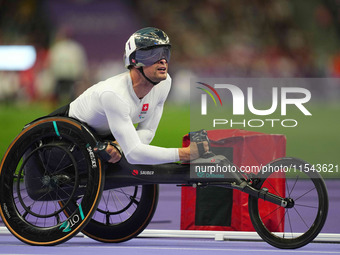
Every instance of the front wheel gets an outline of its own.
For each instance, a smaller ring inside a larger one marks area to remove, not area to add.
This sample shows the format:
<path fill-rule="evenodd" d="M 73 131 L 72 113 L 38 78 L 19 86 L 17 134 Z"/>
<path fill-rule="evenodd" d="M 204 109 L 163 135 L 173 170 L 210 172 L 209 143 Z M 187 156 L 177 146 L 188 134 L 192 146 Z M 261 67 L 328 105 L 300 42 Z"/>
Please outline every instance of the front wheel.
<path fill-rule="evenodd" d="M 283 158 L 275 161 L 266 166 L 266 170 L 259 173 L 253 181 L 254 188 L 261 189 L 266 188 L 270 193 L 292 200 L 291 208 L 285 208 L 271 203 L 255 197 L 249 197 L 249 212 L 252 223 L 255 229 L 264 241 L 278 248 L 285 249 L 292 249 L 299 248 L 311 242 L 320 232 L 325 222 L 328 211 L 328 196 L 326 186 L 320 174 L 312 169 L 311 165 L 304 161 L 296 158 Z M 281 182 L 281 186 L 276 184 Z"/>

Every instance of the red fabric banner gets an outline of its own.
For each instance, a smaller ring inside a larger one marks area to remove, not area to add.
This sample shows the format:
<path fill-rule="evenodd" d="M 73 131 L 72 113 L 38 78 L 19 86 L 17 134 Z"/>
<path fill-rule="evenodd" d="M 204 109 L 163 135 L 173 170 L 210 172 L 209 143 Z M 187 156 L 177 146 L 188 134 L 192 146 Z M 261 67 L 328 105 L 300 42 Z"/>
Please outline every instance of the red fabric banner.
<path fill-rule="evenodd" d="M 284 135 L 275 135 L 243 130 L 233 129 L 229 130 L 211 130 L 207 132 L 211 143 L 211 147 L 228 147 L 233 148 L 233 163 L 239 167 L 243 166 L 248 167 L 265 165 L 271 161 L 285 156 L 286 146 L 286 139 Z M 235 231 L 254 231 L 248 212 L 248 195 L 240 191 L 234 190 L 233 193 L 231 225 L 227 227 L 217 226 L 199 226 L 195 225 L 196 189 L 191 187 L 182 187 L 181 204 L 181 230 L 212 230 Z M 276 178 L 275 188 L 281 190 L 285 190 L 285 182 L 284 178 Z M 264 207 L 260 202 L 260 212 L 263 213 L 270 210 L 270 206 L 276 206 L 266 203 Z M 191 143 L 187 134 L 183 139 L 183 146 L 187 146 Z M 280 220 L 279 217 L 272 219 L 267 219 L 274 224 Z M 285 212 L 282 209 L 282 214 Z"/>

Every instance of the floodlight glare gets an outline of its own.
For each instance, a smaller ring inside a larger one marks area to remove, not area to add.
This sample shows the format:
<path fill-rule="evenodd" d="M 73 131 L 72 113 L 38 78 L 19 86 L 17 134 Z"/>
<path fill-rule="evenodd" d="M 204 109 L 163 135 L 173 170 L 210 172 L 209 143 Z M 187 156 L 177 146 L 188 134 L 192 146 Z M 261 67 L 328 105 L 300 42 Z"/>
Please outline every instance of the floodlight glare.
<path fill-rule="evenodd" d="M 26 70 L 32 67 L 36 60 L 36 52 L 34 47 L 33 46 L 25 45 L 19 45 L 21 46 L 14 45 L 8 46 L 0 45 L 0 70 L 13 71 L 21 71 Z"/>

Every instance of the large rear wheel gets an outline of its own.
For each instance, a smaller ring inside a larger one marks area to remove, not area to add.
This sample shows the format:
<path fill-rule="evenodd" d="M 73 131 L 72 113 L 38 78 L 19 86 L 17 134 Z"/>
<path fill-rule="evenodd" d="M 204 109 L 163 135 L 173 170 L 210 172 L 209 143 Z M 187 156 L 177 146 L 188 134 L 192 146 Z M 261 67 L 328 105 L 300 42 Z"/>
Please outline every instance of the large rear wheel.
<path fill-rule="evenodd" d="M 158 198 L 158 185 L 154 184 L 143 185 L 118 188 L 104 191 L 98 207 L 91 220 L 86 226 L 82 232 L 89 237 L 102 242 L 123 242 L 135 237 L 145 229 L 152 218 L 157 206 Z"/>
<path fill-rule="evenodd" d="M 96 140 L 85 126 L 74 120 L 62 117 L 51 117 L 41 119 L 26 126 L 9 147 L 1 163 L 0 172 L 0 214 L 6 226 L 10 232 L 23 242 L 33 245 L 55 245 L 66 241 L 78 233 L 90 221 L 100 199 L 103 187 L 104 178 L 101 168 L 101 163 L 94 155 L 93 150 Z M 68 215 L 64 212 L 72 207 L 73 209 Z"/>

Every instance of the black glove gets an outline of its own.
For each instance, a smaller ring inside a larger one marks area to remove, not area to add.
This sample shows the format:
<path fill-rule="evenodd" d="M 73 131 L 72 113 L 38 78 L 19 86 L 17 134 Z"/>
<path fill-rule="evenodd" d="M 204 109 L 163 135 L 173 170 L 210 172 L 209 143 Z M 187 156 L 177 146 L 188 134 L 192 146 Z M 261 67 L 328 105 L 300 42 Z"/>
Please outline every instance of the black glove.
<path fill-rule="evenodd" d="M 116 148 L 121 155 L 123 154 L 122 150 L 119 145 L 110 141 L 103 141 L 105 142 L 98 141 L 96 145 L 96 151 L 95 149 L 96 154 L 100 157 L 100 159 L 106 162 L 110 160 L 111 159 L 111 155 L 110 154 L 106 152 L 106 149 L 109 144 Z"/>
<path fill-rule="evenodd" d="M 207 132 L 206 130 L 202 129 L 202 130 L 189 133 L 190 140 L 191 142 L 195 142 L 197 145 L 198 150 L 200 158 L 201 157 L 205 157 L 203 158 L 214 156 L 214 155 L 210 150 L 210 143 Z M 204 141 L 208 142 L 209 150 L 210 151 L 205 151 L 203 142 L 206 142 Z"/>
<path fill-rule="evenodd" d="M 96 154 L 98 155 L 100 159 L 106 162 L 110 160 L 111 156 L 106 151 L 107 145 L 108 147 L 108 142 L 99 142 L 101 141 L 97 142 L 95 149 Z"/>

